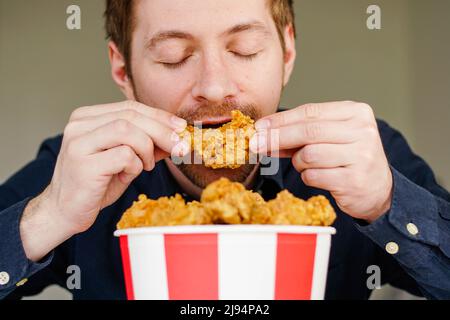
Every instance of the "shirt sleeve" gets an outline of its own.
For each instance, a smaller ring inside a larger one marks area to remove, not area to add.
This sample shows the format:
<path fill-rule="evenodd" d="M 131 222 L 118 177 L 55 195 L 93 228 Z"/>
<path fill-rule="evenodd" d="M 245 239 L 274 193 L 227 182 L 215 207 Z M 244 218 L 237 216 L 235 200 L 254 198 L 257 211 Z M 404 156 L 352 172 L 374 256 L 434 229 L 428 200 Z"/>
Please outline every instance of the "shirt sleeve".
<path fill-rule="evenodd" d="M 25 295 L 37 294 L 50 284 L 57 283 L 61 277 L 60 270 L 66 254 L 67 243 L 63 244 L 37 263 L 27 260 L 20 234 L 20 222 L 23 213 L 30 200 L 40 194 L 50 183 L 60 145 L 60 137 L 45 141 L 41 146 L 37 157 L 0 186 L 0 299 L 9 298 L 18 299 Z"/>
<path fill-rule="evenodd" d="M 356 223 L 356 227 L 382 248 L 386 254 L 391 256 L 416 283 L 425 297 L 433 299 L 450 299 L 450 194 L 437 183 L 430 167 L 419 157 L 412 152 L 403 137 L 396 131 L 389 127 L 384 123 L 380 123 L 382 137 L 391 166 L 393 178 L 393 198 L 390 210 L 375 222 L 371 224 Z"/>
<path fill-rule="evenodd" d="M 43 259 L 39 263 L 35 263 L 27 259 L 22 243 L 20 235 L 19 226 L 20 220 L 23 212 L 30 199 L 26 199 L 1 212 L 0 215 L 0 255 L 2 258 L 0 261 L 0 299 L 4 298 L 18 287 L 25 284 L 32 275 L 48 266 L 51 262 L 53 258 L 53 252 Z"/>

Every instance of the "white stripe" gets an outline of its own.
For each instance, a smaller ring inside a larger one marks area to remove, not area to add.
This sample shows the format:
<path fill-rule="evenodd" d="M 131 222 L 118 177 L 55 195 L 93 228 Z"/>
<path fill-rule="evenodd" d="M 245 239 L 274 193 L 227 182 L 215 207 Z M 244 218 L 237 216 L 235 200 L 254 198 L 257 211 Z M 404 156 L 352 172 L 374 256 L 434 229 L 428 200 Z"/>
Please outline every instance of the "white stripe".
<path fill-rule="evenodd" d="M 168 291 L 166 265 L 165 254 L 164 235 L 136 235 L 128 237 L 130 260 L 133 283 L 134 295 L 136 300 L 168 300 Z"/>
<path fill-rule="evenodd" d="M 329 255 L 331 243 L 331 235 L 327 234 L 318 234 L 316 240 L 316 245 L 314 263 L 313 277 L 311 295 L 311 300 L 324 300 L 325 291 L 327 276 Z"/>
<path fill-rule="evenodd" d="M 240 233 L 227 233 L 218 235 L 219 283 L 219 300 L 274 300 L 275 283 L 276 253 L 277 238 L 276 233 L 252 233 L 248 234 Z"/>

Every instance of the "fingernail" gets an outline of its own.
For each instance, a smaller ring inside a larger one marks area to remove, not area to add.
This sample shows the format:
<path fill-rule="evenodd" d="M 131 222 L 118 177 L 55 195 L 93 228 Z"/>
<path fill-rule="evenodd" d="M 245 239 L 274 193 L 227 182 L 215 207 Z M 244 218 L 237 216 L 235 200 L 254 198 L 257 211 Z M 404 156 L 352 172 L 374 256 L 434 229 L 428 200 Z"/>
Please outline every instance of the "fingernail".
<path fill-rule="evenodd" d="M 255 127 L 258 131 L 261 130 L 266 130 L 270 128 L 270 121 L 266 119 L 262 119 L 264 120 L 260 120 L 255 123 Z"/>
<path fill-rule="evenodd" d="M 187 126 L 187 121 L 178 117 L 174 116 L 172 116 L 171 121 L 175 130 L 180 132 L 184 130 Z"/>

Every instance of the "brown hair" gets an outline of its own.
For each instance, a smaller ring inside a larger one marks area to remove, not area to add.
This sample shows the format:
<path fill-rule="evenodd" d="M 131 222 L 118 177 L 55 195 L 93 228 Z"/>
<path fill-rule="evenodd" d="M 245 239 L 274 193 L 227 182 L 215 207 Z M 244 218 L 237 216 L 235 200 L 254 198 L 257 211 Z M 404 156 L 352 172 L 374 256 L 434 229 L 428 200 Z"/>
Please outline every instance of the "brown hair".
<path fill-rule="evenodd" d="M 131 45 L 132 33 L 134 29 L 133 8 L 133 0 L 106 0 L 106 9 L 104 14 L 105 20 L 105 27 L 107 35 L 107 38 L 113 41 L 123 55 L 126 63 L 126 69 L 128 74 L 131 75 L 130 63 L 131 51 Z M 293 4 L 293 0 L 268 0 L 268 1 L 281 43 L 283 50 L 285 49 L 284 34 L 285 27 L 291 24 L 295 33 L 295 18 Z"/>

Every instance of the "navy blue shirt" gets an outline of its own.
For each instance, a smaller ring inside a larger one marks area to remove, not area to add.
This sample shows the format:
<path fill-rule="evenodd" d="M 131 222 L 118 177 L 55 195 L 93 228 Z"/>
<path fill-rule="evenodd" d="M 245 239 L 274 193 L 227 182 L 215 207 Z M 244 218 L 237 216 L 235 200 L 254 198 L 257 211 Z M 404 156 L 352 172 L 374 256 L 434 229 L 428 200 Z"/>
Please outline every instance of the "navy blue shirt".
<path fill-rule="evenodd" d="M 406 290 L 414 294 L 437 299 L 450 299 L 450 194 L 437 184 L 432 171 L 426 163 L 412 152 L 404 138 L 396 131 L 380 120 L 379 129 L 393 174 L 394 187 L 392 207 L 383 217 L 369 225 L 356 220 L 341 212 L 333 201 L 338 216 L 334 226 L 338 231 L 332 242 L 326 293 L 326 299 L 369 299 L 371 291 L 366 282 L 372 273 L 369 267 L 375 265 L 380 268 L 382 284 L 387 283 Z M 33 263 L 26 258 L 19 231 L 20 220 L 27 203 L 42 192 L 51 180 L 62 139 L 60 135 L 43 143 L 35 160 L 30 163 L 0 186 L 0 279 L 0 298 L 19 298 L 23 296 L 37 294 L 50 284 L 57 284 L 65 288 L 67 279 L 71 274 L 67 268 L 72 265 L 80 266 L 81 274 L 81 289 L 71 289 L 74 299 L 126 299 L 118 239 L 113 236 L 118 221 L 123 213 L 141 193 L 154 199 L 183 192 L 168 170 L 164 161 L 159 162 L 152 172 L 143 172 L 116 203 L 102 211 L 94 224 L 88 231 L 73 237 L 58 247 L 39 263 Z M 281 169 L 273 176 L 259 176 L 254 191 L 260 191 L 267 200 L 282 189 L 286 189 L 299 197 L 308 198 L 314 195 L 323 194 L 332 200 L 331 196 L 326 191 L 310 188 L 303 183 L 298 172 L 293 168 L 290 159 L 281 159 Z M 395 254 L 389 254 L 386 245 L 391 242 L 397 243 L 399 251 Z M 407 226 L 410 222 L 414 224 L 420 232 L 409 232 Z"/>

